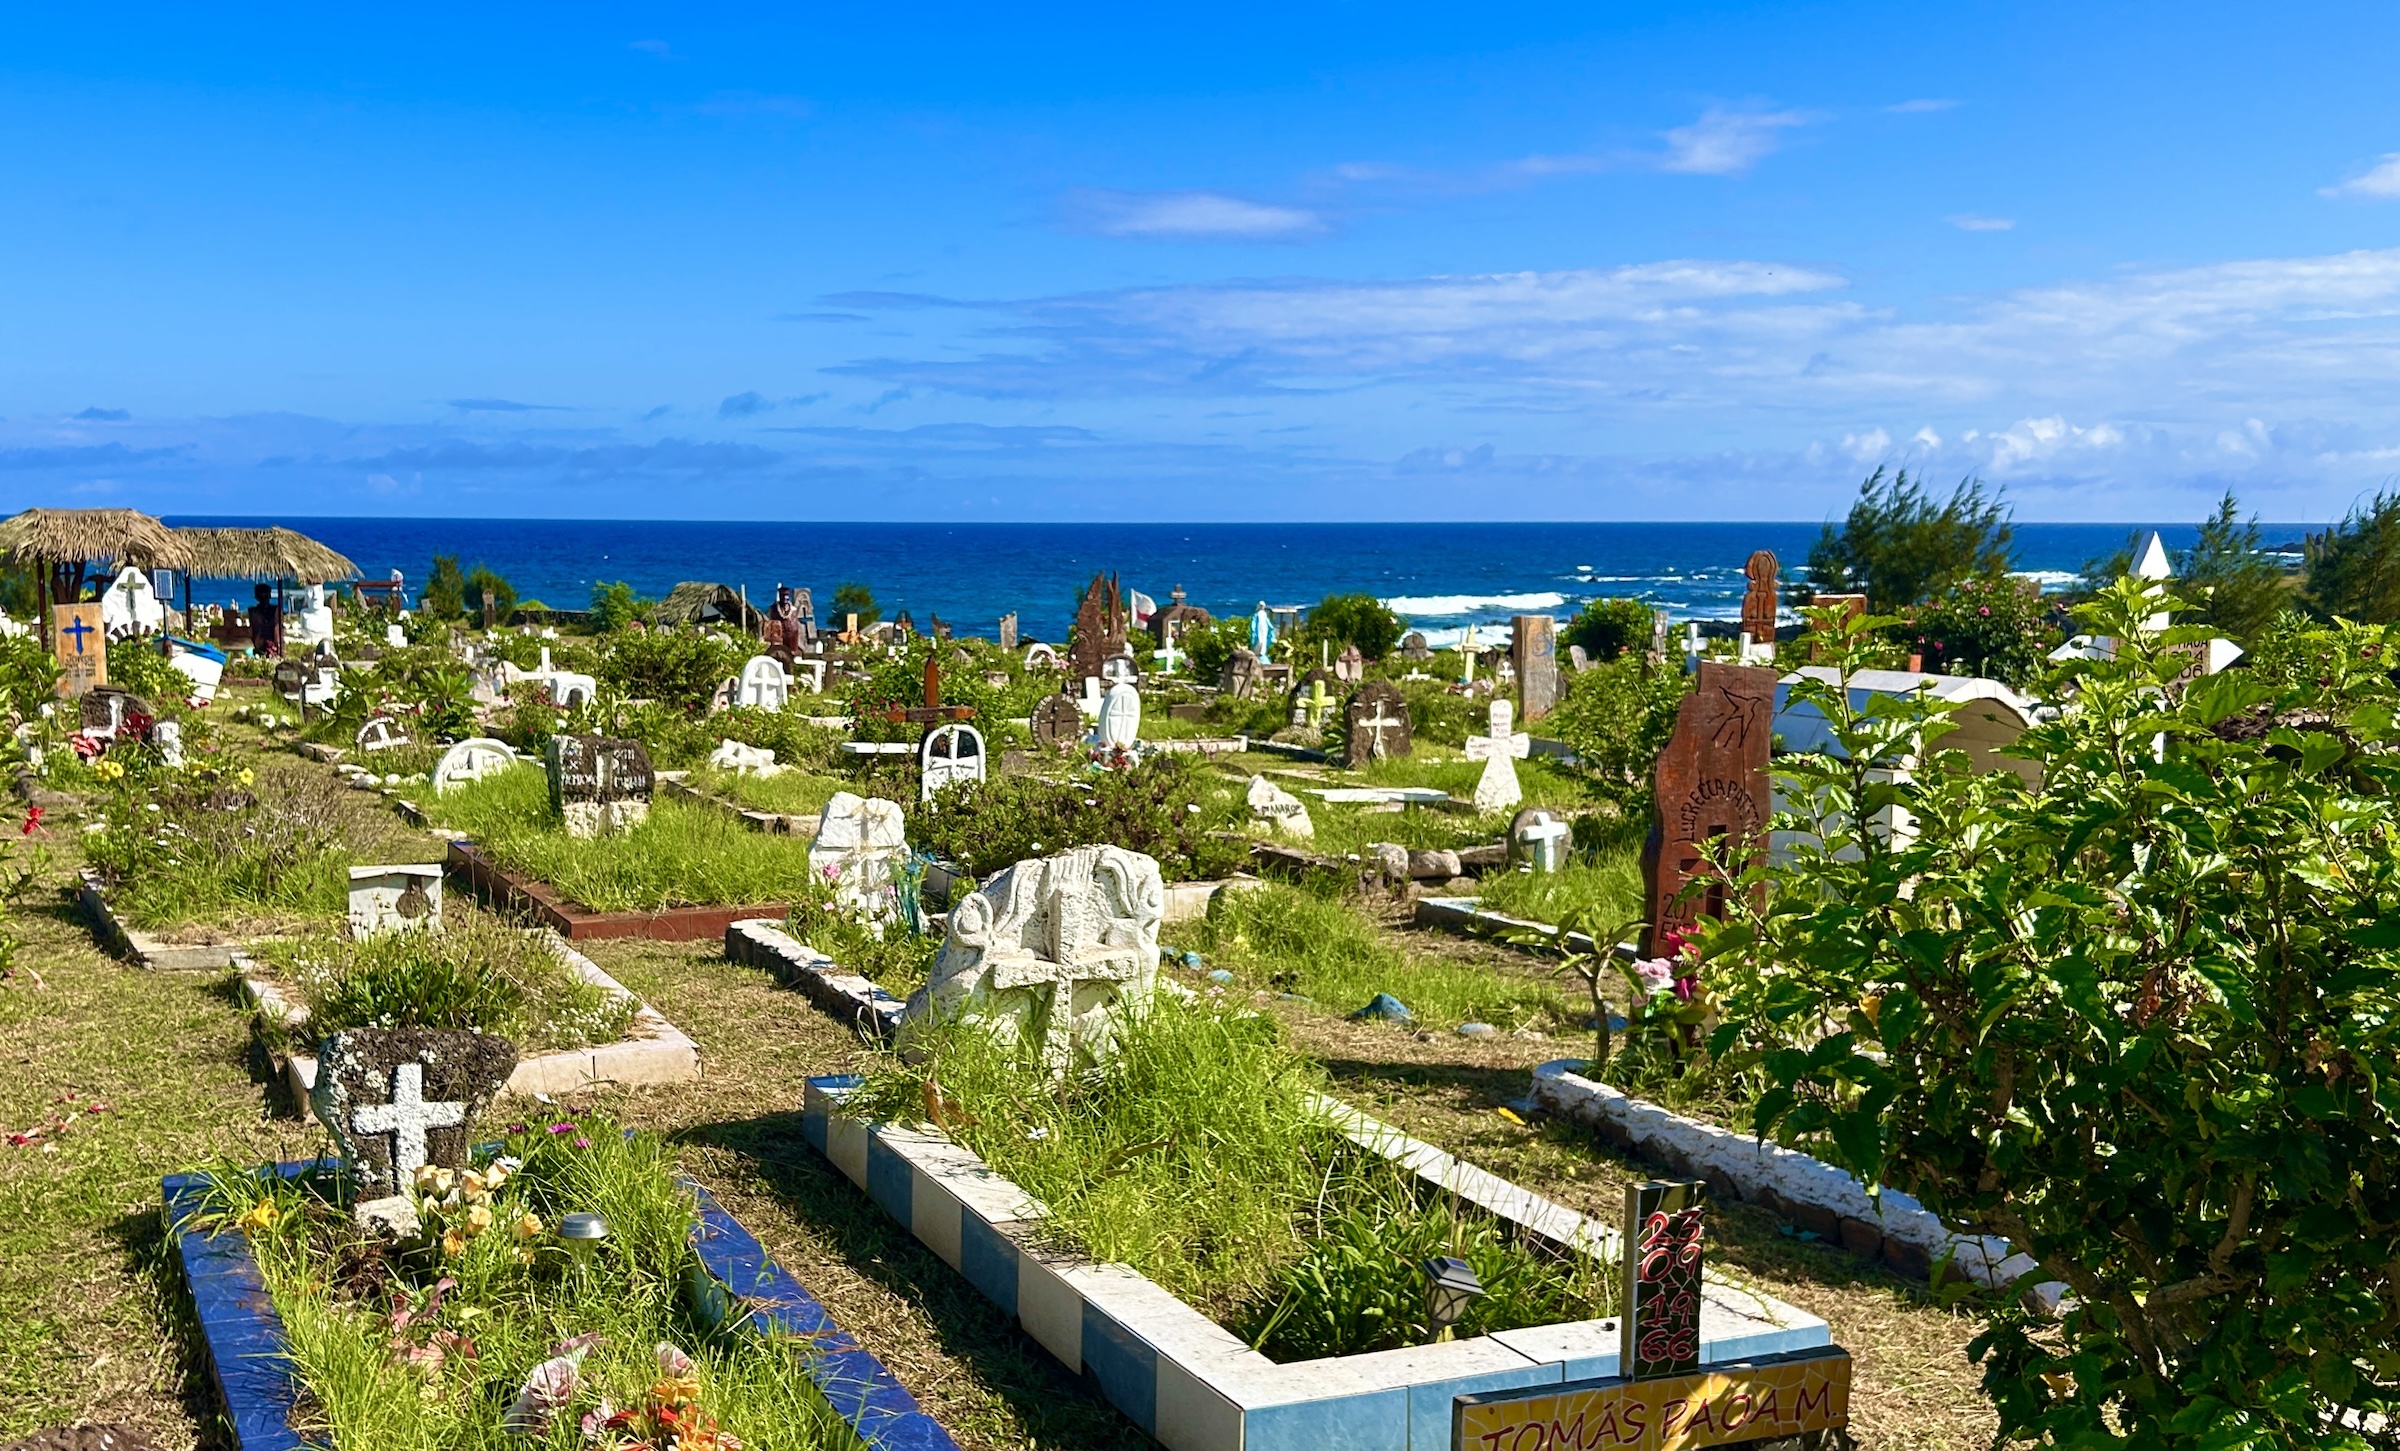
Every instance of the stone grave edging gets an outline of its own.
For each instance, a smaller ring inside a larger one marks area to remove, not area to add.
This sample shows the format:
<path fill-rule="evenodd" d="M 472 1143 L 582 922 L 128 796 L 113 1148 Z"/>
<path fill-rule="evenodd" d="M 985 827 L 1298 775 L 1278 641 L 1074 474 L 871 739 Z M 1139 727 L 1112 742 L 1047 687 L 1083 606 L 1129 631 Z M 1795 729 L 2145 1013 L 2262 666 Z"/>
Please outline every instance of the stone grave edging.
<path fill-rule="evenodd" d="M 697 1044 L 646 1002 L 553 932 L 541 930 L 542 941 L 579 980 L 636 1004 L 636 1015 L 625 1036 L 612 1043 L 560 1050 L 520 1059 L 505 1086 L 507 1092 L 561 1096 L 604 1082 L 620 1085 L 661 1085 L 697 1081 L 702 1075 Z M 307 1007 L 294 1001 L 247 956 L 236 959 L 242 989 L 259 1015 L 295 1027 L 307 1022 Z M 294 1102 L 305 1113 L 316 1076 L 317 1058 L 311 1054 L 295 1051 L 284 1055 L 283 1071 Z"/>
<path fill-rule="evenodd" d="M 593 912 L 567 899 L 541 880 L 500 866 L 482 854 L 470 840 L 454 839 L 448 845 L 446 867 L 499 908 L 527 913 L 572 941 L 630 937 L 661 941 L 702 940 L 720 935 L 730 923 L 747 918 L 788 915 L 788 904 L 770 902 L 727 907 L 711 906 L 672 907 L 656 912 Z"/>
<path fill-rule="evenodd" d="M 872 1353 L 864 1349 L 704 1186 L 680 1174 L 677 1181 L 697 1196 L 694 1246 L 707 1277 L 705 1290 L 688 1280 L 685 1287 L 709 1300 L 695 1312 L 720 1323 L 742 1306 L 748 1333 L 778 1333 L 803 1339 L 814 1353 L 792 1359 L 870 1451 L 957 1451 L 956 1442 Z M 162 1216 L 176 1246 L 207 1361 L 231 1426 L 235 1451 L 298 1451 L 306 1443 L 290 1423 L 298 1398 L 283 1327 L 245 1235 L 178 1228 L 199 1207 L 205 1176 L 184 1173 L 162 1179 Z M 288 1179 L 327 1162 L 307 1159 L 278 1165 L 274 1172 Z"/>
<path fill-rule="evenodd" d="M 1423 897 L 1416 900 L 1412 920 L 1418 925 L 1433 925 L 1468 934 L 1504 939 L 1511 932 L 1536 931 L 1556 939 L 1560 930 L 1556 925 L 1512 917 L 1479 907 L 1480 897 Z M 1593 939 L 1586 933 L 1569 932 L 1565 944 L 1571 949 L 1588 953 L 1596 950 Z M 1621 944 L 1618 952 L 1627 950 Z"/>
<path fill-rule="evenodd" d="M 849 1022 L 864 1035 L 888 1042 L 897 1030 L 904 1003 L 861 975 L 844 972 L 834 960 L 783 932 L 780 919 L 753 918 L 729 923 L 724 933 L 726 959 L 766 970 L 796 988 L 829 1014 Z"/>
<path fill-rule="evenodd" d="M 1705 1179 L 1719 1196 L 1759 1204 L 1780 1218 L 1864 1258 L 1879 1259 L 1901 1274 L 1926 1279 L 1946 1254 L 1954 1272 L 1989 1288 L 2006 1289 L 2039 1268 L 2032 1256 L 2017 1252 L 2005 1238 L 1956 1234 L 1910 1195 L 1890 1188 L 1873 1197 L 1856 1177 L 1811 1155 L 1682 1115 L 1586 1078 L 1575 1072 L 1586 1060 L 1564 1059 L 1542 1064 L 1532 1071 L 1532 1099 L 1545 1110 L 1593 1129 L 1606 1142 L 1685 1177 Z M 2033 1303 L 2053 1312 L 2065 1287 L 2047 1282 L 2028 1290 Z"/>
<path fill-rule="evenodd" d="M 856 1120 L 840 1112 L 840 1100 L 861 1081 L 853 1074 L 809 1078 L 802 1127 L 808 1142 L 1073 1373 L 1084 1374 L 1111 1404 L 1170 1451 L 1299 1451 L 1337 1444 L 1358 1451 L 1419 1451 L 1450 1446 L 1453 1397 L 1616 1373 L 1619 1335 L 1615 1320 L 1570 1322 L 1382 1352 L 1279 1365 L 1131 1268 L 1063 1253 L 1043 1233 L 1044 1206 L 945 1135 Z M 1467 1199 L 1558 1253 L 1615 1257 L 1618 1233 L 1320 1094 L 1316 1100 L 1356 1146 L 1407 1167 L 1437 1192 Z M 1704 1363 L 1830 1345 L 1829 1325 L 1814 1315 L 1722 1280 L 1711 1271 L 1701 1315 Z"/>
<path fill-rule="evenodd" d="M 787 813 L 778 813 L 742 806 L 733 800 L 691 785 L 680 772 L 658 774 L 657 787 L 667 794 L 700 803 L 736 816 L 750 829 L 772 835 L 797 836 L 814 839 L 818 818 Z"/>
<path fill-rule="evenodd" d="M 242 948 L 242 943 L 172 944 L 128 926 L 117 914 L 107 899 L 100 873 L 88 867 L 79 872 L 77 893 L 79 904 L 90 919 L 96 936 L 105 948 L 126 957 L 145 969 L 182 971 L 223 969 L 230 966 Z"/>

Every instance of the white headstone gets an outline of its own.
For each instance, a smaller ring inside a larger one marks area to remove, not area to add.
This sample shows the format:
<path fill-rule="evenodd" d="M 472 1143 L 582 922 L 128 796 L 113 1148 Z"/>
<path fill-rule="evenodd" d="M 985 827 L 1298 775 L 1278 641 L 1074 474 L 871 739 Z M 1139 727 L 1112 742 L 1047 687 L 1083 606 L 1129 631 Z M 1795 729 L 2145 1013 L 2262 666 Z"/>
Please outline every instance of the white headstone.
<path fill-rule="evenodd" d="M 1076 698 L 1077 707 L 1084 717 L 1097 719 L 1103 703 L 1103 685 L 1096 677 L 1086 677 L 1081 684 L 1081 692 Z"/>
<path fill-rule="evenodd" d="M 962 724 L 939 725 L 928 732 L 920 747 L 920 799 L 930 801 L 940 789 L 954 782 L 981 781 L 986 778 L 986 755 L 984 738 L 974 726 Z"/>
<path fill-rule="evenodd" d="M 1297 839 L 1313 839 L 1313 822 L 1300 799 L 1263 776 L 1252 776 L 1247 789 L 1247 802 L 1255 818 L 1271 824 L 1278 833 Z"/>
<path fill-rule="evenodd" d="M 364 752 L 373 752 L 409 745 L 409 740 L 392 718 L 378 715 L 369 718 L 355 735 L 354 742 L 357 748 Z"/>
<path fill-rule="evenodd" d="M 129 565 L 120 571 L 101 599 L 101 622 L 106 633 L 113 639 L 155 632 L 163 625 L 165 611 L 150 578 L 139 568 Z"/>
<path fill-rule="evenodd" d="M 393 648 L 405 648 L 408 643 L 404 627 L 398 621 L 387 623 L 385 633 L 386 645 Z"/>
<path fill-rule="evenodd" d="M 1119 749 L 1131 749 L 1138 740 L 1142 709 L 1141 697 L 1137 688 L 1129 681 L 1119 681 L 1109 687 L 1098 710 L 1094 738 L 1098 745 Z"/>
<path fill-rule="evenodd" d="M 1468 757 L 1486 762 L 1472 799 L 1478 812 L 1491 813 L 1514 807 L 1523 797 L 1514 769 L 1514 760 L 1529 755 L 1530 735 L 1513 731 L 1513 705 L 1505 698 L 1495 699 L 1489 709 L 1489 734 L 1468 739 L 1465 748 Z"/>
<path fill-rule="evenodd" d="M 303 588 L 286 623 L 285 637 L 287 649 L 294 646 L 312 647 L 320 643 L 330 644 L 334 637 L 333 613 L 323 583 L 309 584 Z"/>
<path fill-rule="evenodd" d="M 564 710 L 588 707 L 596 694 L 597 682 L 591 675 L 572 672 L 550 671 L 545 674 L 546 691 L 552 703 Z"/>
<path fill-rule="evenodd" d="M 443 865 L 435 863 L 350 868 L 348 923 L 350 935 L 355 941 L 389 932 L 418 930 L 441 931 Z"/>
<path fill-rule="evenodd" d="M 898 803 L 880 798 L 863 798 L 847 791 L 834 794 L 823 810 L 809 854 L 811 869 L 832 879 L 837 900 L 852 909 L 878 919 L 890 916 L 895 908 L 891 888 L 893 868 L 908 855 L 903 811 Z"/>
<path fill-rule="evenodd" d="M 430 776 L 433 793 L 440 795 L 455 787 L 508 768 L 520 760 L 515 750 L 506 743 L 492 738 L 470 738 L 451 746 L 437 762 Z"/>
<path fill-rule="evenodd" d="M 945 941 L 926 986 L 910 999 L 906 1020 L 956 1017 L 980 1024 L 1001 1040 L 1038 1048 L 1051 1066 L 1062 1070 L 1106 1058 L 1124 1016 L 1140 1012 L 1156 991 L 1165 888 L 1155 859 L 1111 845 L 1093 845 L 1047 858 L 1019 862 L 952 906 Z"/>
<path fill-rule="evenodd" d="M 1055 649 L 1046 643 L 1036 642 L 1026 649 L 1023 665 L 1026 670 L 1042 669 L 1055 670 L 1061 668 L 1059 657 Z"/>
<path fill-rule="evenodd" d="M 791 677 L 795 683 L 805 680 L 808 692 L 821 694 L 824 689 L 827 662 L 822 657 L 795 661 L 792 668 Z"/>
<path fill-rule="evenodd" d="M 736 699 L 737 705 L 774 711 L 783 711 L 790 693 L 790 679 L 781 663 L 770 657 L 762 655 L 753 657 L 745 663 L 739 677 Z"/>

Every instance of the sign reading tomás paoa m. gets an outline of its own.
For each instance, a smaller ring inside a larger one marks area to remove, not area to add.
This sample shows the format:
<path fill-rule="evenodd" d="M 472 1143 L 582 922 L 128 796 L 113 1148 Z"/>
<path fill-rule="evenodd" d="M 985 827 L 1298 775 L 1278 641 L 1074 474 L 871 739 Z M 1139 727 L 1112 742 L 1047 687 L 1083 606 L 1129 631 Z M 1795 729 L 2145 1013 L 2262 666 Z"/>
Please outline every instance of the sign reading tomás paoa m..
<path fill-rule="evenodd" d="M 1847 1426 L 1852 1361 L 1845 1350 L 1830 1349 L 1721 1364 L 1686 1375 L 1638 1381 L 1613 1377 L 1456 1398 L 1453 1415 L 1453 1451 L 1685 1451 L 1793 1436 Z"/>

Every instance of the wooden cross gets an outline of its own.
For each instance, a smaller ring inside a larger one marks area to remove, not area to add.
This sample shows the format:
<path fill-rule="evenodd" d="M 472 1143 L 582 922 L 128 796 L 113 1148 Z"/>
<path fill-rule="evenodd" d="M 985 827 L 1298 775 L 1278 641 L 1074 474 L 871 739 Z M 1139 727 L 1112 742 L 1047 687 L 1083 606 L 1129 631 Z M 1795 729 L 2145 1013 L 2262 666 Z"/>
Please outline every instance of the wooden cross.
<path fill-rule="evenodd" d="M 940 683 L 938 658 L 929 655 L 925 669 L 924 686 L 925 704 L 921 707 L 891 706 L 883 716 L 890 723 L 911 723 L 931 726 L 948 722 L 962 722 L 972 719 L 975 713 L 971 706 L 943 706 L 940 702 Z"/>
<path fill-rule="evenodd" d="M 1477 644 L 1475 626 L 1469 625 L 1456 648 L 1462 659 L 1461 685 L 1471 684 L 1474 678 L 1475 660 L 1484 647 Z"/>

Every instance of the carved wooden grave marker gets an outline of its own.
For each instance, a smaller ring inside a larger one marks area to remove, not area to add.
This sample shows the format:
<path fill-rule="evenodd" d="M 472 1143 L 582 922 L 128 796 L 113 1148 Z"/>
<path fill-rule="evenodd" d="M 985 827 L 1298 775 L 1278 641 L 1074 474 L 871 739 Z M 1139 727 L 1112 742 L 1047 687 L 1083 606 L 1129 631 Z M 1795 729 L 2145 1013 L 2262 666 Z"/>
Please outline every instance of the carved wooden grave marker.
<path fill-rule="evenodd" d="M 1725 881 L 1716 864 L 1721 858 L 1735 871 L 1765 858 L 1773 797 L 1768 776 L 1776 671 L 1703 661 L 1698 665 L 1696 689 L 1680 703 L 1674 735 L 1657 759 L 1654 778 L 1655 818 L 1643 859 L 1649 918 L 1643 941 L 1644 957 L 1669 955 L 1669 934 L 1680 936 L 1699 917 L 1723 918 Z M 1697 877 L 1707 885 L 1687 894 L 1685 887 Z"/>

